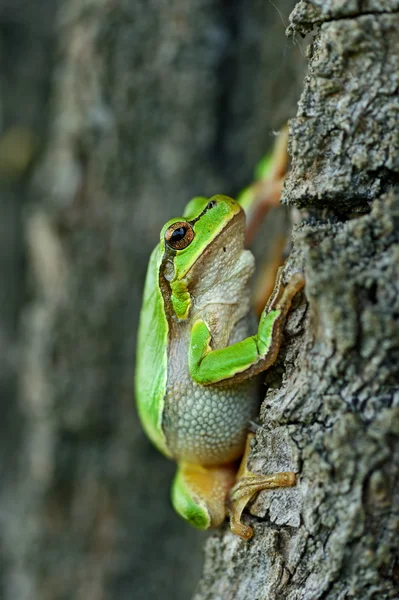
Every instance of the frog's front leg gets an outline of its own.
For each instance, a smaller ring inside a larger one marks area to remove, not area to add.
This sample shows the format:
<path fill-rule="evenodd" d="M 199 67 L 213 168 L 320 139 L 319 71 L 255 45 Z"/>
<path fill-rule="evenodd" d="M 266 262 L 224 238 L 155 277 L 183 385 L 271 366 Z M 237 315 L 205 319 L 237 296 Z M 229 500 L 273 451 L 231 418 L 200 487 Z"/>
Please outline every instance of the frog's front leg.
<path fill-rule="evenodd" d="M 230 525 L 232 532 L 246 540 L 250 539 L 253 535 L 253 528 L 241 522 L 241 516 L 245 507 L 255 494 L 261 491 L 283 487 L 290 487 L 296 484 L 296 475 L 292 472 L 283 472 L 267 475 L 255 474 L 248 471 L 247 466 L 248 459 L 254 434 L 249 434 L 247 438 L 246 448 L 237 477 L 237 482 L 231 489 L 229 496 L 229 505 Z"/>
<path fill-rule="evenodd" d="M 190 373 L 194 381 L 203 385 L 208 385 L 228 380 L 229 384 L 243 381 L 270 367 L 276 359 L 280 347 L 282 330 L 294 296 L 304 287 L 305 281 L 302 273 L 296 273 L 292 275 L 287 285 L 283 288 L 282 281 L 282 268 L 280 268 L 274 289 L 260 319 L 257 334 L 224 348 L 213 350 L 211 346 L 212 335 L 205 321 L 200 319 L 195 322 L 191 331 L 188 363 Z"/>
<path fill-rule="evenodd" d="M 228 494 L 236 479 L 237 467 L 235 463 L 219 466 L 205 467 L 200 465 L 182 462 L 179 466 L 172 487 L 172 503 L 177 513 L 194 526 L 200 529 L 206 529 L 219 526 L 225 520 Z"/>

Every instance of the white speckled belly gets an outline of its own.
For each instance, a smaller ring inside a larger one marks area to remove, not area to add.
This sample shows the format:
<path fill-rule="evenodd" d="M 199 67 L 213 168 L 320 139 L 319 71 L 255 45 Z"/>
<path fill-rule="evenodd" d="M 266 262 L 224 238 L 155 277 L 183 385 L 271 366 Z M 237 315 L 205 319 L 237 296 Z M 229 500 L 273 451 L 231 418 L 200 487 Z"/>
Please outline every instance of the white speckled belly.
<path fill-rule="evenodd" d="M 256 378 L 236 384 L 200 385 L 193 381 L 188 369 L 188 352 L 191 324 L 198 317 L 194 314 L 189 322 L 172 322 L 170 338 L 167 387 L 165 397 L 162 425 L 168 447 L 176 461 L 184 461 L 205 465 L 218 465 L 233 461 L 240 457 L 243 453 L 250 419 L 257 415 L 259 403 L 257 394 L 258 386 Z M 250 314 L 246 314 L 247 304 L 243 301 L 236 305 L 221 304 L 205 317 L 213 323 L 212 336 L 213 349 L 223 348 L 247 337 L 250 333 L 252 318 Z M 201 318 L 205 313 L 206 307 L 200 313 Z M 222 323 L 228 323 L 229 327 L 224 327 Z M 218 320 L 212 318 L 217 313 Z M 243 310 L 245 315 L 241 319 Z"/>
<path fill-rule="evenodd" d="M 193 382 L 188 372 L 181 373 L 178 380 L 174 378 L 174 384 L 169 386 L 165 402 L 162 427 L 166 436 L 168 446 L 176 459 L 204 465 L 215 465 L 233 461 L 241 456 L 243 452 L 249 420 L 257 414 L 258 406 L 256 391 L 256 381 L 252 380 L 231 386 L 202 386 Z"/>

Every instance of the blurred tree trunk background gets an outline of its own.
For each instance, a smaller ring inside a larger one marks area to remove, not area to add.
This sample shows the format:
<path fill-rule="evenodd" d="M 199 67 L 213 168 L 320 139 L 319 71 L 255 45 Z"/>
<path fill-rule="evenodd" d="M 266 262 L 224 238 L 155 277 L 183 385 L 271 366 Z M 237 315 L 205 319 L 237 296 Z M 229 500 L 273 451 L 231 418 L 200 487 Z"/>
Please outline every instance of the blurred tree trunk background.
<path fill-rule="evenodd" d="M 0 493 L 0 597 L 5 600 L 107 600 L 190 597 L 200 576 L 204 535 L 186 526 L 169 507 L 169 486 L 175 468 L 150 446 L 137 423 L 133 394 L 135 335 L 147 259 L 164 221 L 179 214 L 187 200 L 197 194 L 236 193 L 252 179 L 252 168 L 273 142 L 273 132 L 295 115 L 306 63 L 302 48 L 283 34 L 295 2 L 233 1 L 202 0 L 195 2 L 148 0 L 2 0 L 0 7 L 0 231 L 0 372 L 2 475 Z"/>

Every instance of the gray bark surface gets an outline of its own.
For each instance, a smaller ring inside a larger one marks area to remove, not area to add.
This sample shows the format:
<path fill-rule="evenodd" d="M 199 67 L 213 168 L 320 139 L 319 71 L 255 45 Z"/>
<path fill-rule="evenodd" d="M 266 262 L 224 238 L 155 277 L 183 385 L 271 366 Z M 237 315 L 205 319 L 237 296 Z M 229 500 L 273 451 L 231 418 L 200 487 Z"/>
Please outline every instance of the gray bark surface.
<path fill-rule="evenodd" d="M 18 0 L 3 3 L 0 13 L 0 37 L 10 74 L 5 86 L 0 144 L 1 214 L 1 279 L 7 283 L 0 292 L 0 383 L 2 410 L 2 450 L 0 596 L 6 600 L 107 600 L 190 597 L 199 576 L 204 536 L 191 529 L 174 514 L 169 504 L 169 487 L 175 468 L 152 448 L 139 427 L 134 407 L 133 384 L 136 329 L 147 260 L 165 220 L 180 213 L 192 195 L 222 193 L 234 194 L 252 179 L 252 169 L 273 142 L 273 133 L 294 113 L 303 75 L 301 48 L 286 40 L 280 14 L 271 4 L 258 0 L 231 3 L 207 0 L 192 2 L 66 0 L 62 3 Z M 20 160 L 20 137 L 4 135 L 15 126 L 22 126 L 30 150 L 25 162 Z M 29 157 L 33 153 L 32 130 L 39 137 L 40 153 L 32 167 Z M 293 0 L 278 3 L 284 19 L 293 8 Z M 16 163 L 9 164 L 10 141 L 17 139 Z M 7 76 L 5 63 L 0 62 L 1 77 Z"/>
<path fill-rule="evenodd" d="M 399 18 L 397 2 L 330 2 L 300 2 L 293 14 L 291 31 L 304 32 L 318 25 L 309 53 L 309 69 L 296 118 L 291 121 L 292 170 L 285 185 L 284 200 L 291 206 L 303 208 L 303 221 L 294 231 L 290 268 L 303 267 L 306 278 L 305 295 L 288 321 L 285 345 L 275 366 L 265 377 L 269 386 L 261 411 L 261 424 L 249 465 L 254 472 L 297 471 L 299 480 L 296 488 L 261 493 L 245 518 L 255 527 L 255 537 L 248 543 L 233 536 L 226 528 L 208 540 L 204 573 L 194 600 L 258 600 L 395 599 L 399 598 L 399 260 L 399 95 Z"/>

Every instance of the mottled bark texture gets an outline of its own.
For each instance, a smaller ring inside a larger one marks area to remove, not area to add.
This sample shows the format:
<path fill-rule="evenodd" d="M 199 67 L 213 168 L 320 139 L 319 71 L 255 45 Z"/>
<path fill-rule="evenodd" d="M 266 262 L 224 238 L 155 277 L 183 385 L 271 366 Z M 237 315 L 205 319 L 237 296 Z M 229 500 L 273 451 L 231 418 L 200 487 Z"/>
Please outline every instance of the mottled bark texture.
<path fill-rule="evenodd" d="M 266 473 L 293 468 L 298 474 L 298 484 L 294 489 L 260 493 L 246 519 L 255 526 L 255 536 L 249 544 L 236 538 L 226 529 L 208 540 L 204 573 L 195 600 L 242 600 L 399 599 L 399 271 L 399 18 L 397 2 L 300 2 L 292 16 L 292 31 L 307 31 L 318 24 L 310 51 L 309 69 L 296 118 L 291 121 L 291 145 L 293 167 L 286 184 L 284 199 L 288 204 L 302 209 L 303 222 L 294 230 L 291 267 L 303 267 L 307 280 L 305 296 L 288 322 L 285 345 L 276 367 L 265 377 L 269 387 L 261 411 L 261 422 L 250 464 L 252 470 Z"/>
<path fill-rule="evenodd" d="M 136 328 L 147 260 L 165 220 L 180 213 L 187 200 L 196 194 L 235 193 L 252 179 L 252 168 L 274 141 L 272 132 L 294 115 L 304 73 L 301 47 L 284 38 L 284 24 L 295 3 L 291 0 L 278 1 L 278 10 L 263 0 L 236 1 L 214 0 L 65 0 L 59 3 L 40 0 L 4 0 L 0 9 L 1 83 L 3 88 L 0 157 L 10 155 L 10 141 L 37 132 L 42 150 L 30 171 L 29 160 L 19 163 L 17 142 L 16 165 L 10 182 L 0 163 L 2 183 L 0 270 L 5 285 L 0 292 L 0 365 L 2 449 L 0 595 L 3 600 L 111 600 L 190 597 L 199 576 L 204 536 L 184 524 L 170 509 L 168 490 L 175 468 L 152 448 L 139 427 L 134 406 L 133 383 Z M 17 136 L 4 136 L 13 125 L 24 126 Z M 22 204 L 25 245 L 22 244 Z"/>

